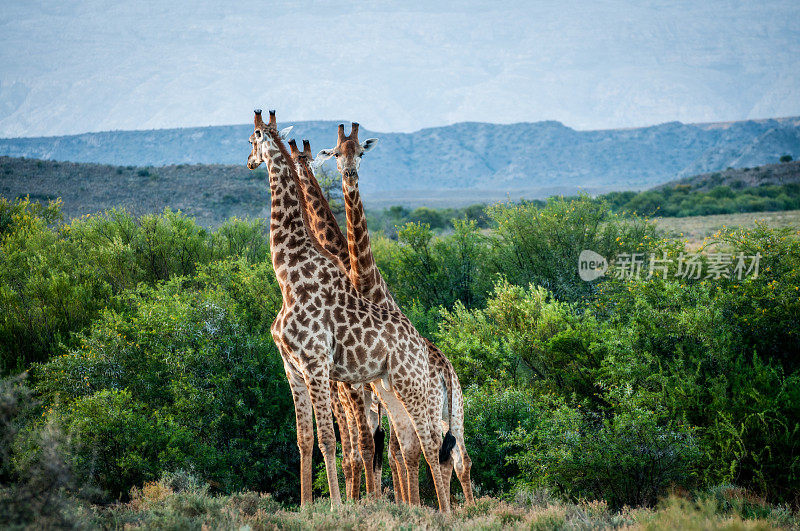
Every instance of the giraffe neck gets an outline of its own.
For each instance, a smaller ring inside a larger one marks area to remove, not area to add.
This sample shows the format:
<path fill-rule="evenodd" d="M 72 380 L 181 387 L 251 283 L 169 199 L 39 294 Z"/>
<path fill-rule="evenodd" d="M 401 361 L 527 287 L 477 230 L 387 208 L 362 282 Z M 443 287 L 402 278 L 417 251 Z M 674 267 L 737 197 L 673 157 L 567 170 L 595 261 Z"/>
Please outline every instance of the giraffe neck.
<path fill-rule="evenodd" d="M 374 303 L 385 305 L 393 301 L 389 295 L 385 285 L 375 262 L 371 247 L 367 224 L 356 176 L 353 180 L 343 178 L 343 187 L 347 224 L 347 235 L 350 269 L 350 279 L 357 292 Z"/>
<path fill-rule="evenodd" d="M 297 160 L 296 167 L 301 189 L 305 197 L 306 209 L 308 215 L 310 232 L 317 240 L 322 247 L 331 254 L 338 257 L 349 271 L 350 264 L 347 241 L 338 224 L 327 200 L 313 172 L 305 160 Z"/>
<path fill-rule="evenodd" d="M 292 300 L 291 286 L 302 280 L 298 270 L 298 264 L 311 263 L 324 263 L 317 260 L 310 260 L 314 255 L 320 253 L 307 229 L 308 223 L 304 207 L 304 199 L 300 193 L 298 179 L 293 170 L 291 158 L 276 133 L 268 132 L 265 141 L 267 145 L 267 161 L 271 199 L 270 244 L 274 272 L 279 282 L 285 303 Z"/>

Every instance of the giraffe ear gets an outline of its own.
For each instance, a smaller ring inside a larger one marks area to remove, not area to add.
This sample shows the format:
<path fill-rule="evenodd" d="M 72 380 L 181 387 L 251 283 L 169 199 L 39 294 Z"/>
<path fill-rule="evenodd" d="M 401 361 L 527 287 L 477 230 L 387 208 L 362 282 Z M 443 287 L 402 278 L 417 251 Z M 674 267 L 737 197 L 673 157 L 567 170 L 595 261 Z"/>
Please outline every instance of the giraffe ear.
<path fill-rule="evenodd" d="M 312 168 L 317 168 L 321 167 L 323 163 L 334 155 L 334 149 L 326 149 L 319 151 L 314 160 L 311 164 Z"/>
<path fill-rule="evenodd" d="M 363 150 L 362 154 L 368 151 L 373 148 L 378 141 L 378 139 L 376 138 L 370 138 L 366 140 L 361 144 Z"/>
<path fill-rule="evenodd" d="M 288 137 L 294 126 L 289 126 L 285 128 L 279 131 L 280 138 L 285 140 Z"/>

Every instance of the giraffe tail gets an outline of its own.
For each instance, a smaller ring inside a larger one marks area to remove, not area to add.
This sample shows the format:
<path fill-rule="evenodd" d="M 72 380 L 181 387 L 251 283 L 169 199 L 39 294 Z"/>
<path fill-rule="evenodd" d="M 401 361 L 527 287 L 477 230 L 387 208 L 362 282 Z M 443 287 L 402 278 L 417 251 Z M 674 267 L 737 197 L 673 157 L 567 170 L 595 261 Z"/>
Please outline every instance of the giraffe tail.
<path fill-rule="evenodd" d="M 379 402 L 378 407 L 378 423 L 373 435 L 375 450 L 373 458 L 373 470 L 380 470 L 383 466 L 383 454 L 385 443 L 385 431 L 381 424 L 381 406 Z"/>
<path fill-rule="evenodd" d="M 442 445 L 439 451 L 439 463 L 442 464 L 447 462 L 451 457 L 451 453 L 456 443 L 456 439 L 452 434 L 450 430 L 448 430 L 443 439 Z"/>
<path fill-rule="evenodd" d="M 456 443 L 456 440 L 451 431 L 452 426 L 453 408 L 453 392 L 454 382 L 451 372 L 453 369 L 449 362 L 443 365 L 448 368 L 442 376 L 444 384 L 447 399 L 448 417 L 448 430 L 443 438 L 442 445 L 439 451 L 439 463 L 442 464 L 447 462 L 451 457 L 451 453 Z M 444 355 L 439 349 L 429 342 L 430 348 L 435 349 L 437 353 L 445 359 Z"/>

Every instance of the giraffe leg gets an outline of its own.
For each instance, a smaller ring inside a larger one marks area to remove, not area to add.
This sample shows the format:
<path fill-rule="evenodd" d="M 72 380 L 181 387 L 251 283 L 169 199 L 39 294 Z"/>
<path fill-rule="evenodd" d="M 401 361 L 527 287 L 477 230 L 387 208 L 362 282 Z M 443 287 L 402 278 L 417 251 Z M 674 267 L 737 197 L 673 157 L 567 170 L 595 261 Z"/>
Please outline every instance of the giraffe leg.
<path fill-rule="evenodd" d="M 325 367 L 321 375 L 310 376 L 307 371 L 304 375 L 310 394 L 316 420 L 318 444 L 324 459 L 332 506 L 341 505 L 341 496 L 336 465 L 335 434 L 333 427 L 331 405 L 331 389 L 329 383 L 329 367 Z"/>
<path fill-rule="evenodd" d="M 331 399 L 334 405 L 334 412 L 339 408 L 344 419 L 343 424 L 340 424 L 339 434 L 342 441 L 342 470 L 344 474 L 345 495 L 348 500 L 354 500 L 358 498 L 358 493 L 354 486 L 355 478 L 353 472 L 353 468 L 356 461 L 355 453 L 356 449 L 353 443 L 353 417 L 350 411 L 350 404 L 346 389 L 346 384 L 342 383 L 331 386 Z"/>
<path fill-rule="evenodd" d="M 453 464 L 464 494 L 465 502 L 467 506 L 474 505 L 474 500 L 471 479 L 471 468 L 472 462 L 465 445 L 464 426 L 463 394 L 456 374 L 452 371 L 451 376 L 451 383 L 453 391 L 453 413 L 451 417 L 451 421 L 450 430 L 456 441 L 456 446 L 451 453 L 451 460 Z"/>
<path fill-rule="evenodd" d="M 408 499 L 408 503 L 412 505 L 421 505 L 419 490 L 419 468 L 421 453 L 422 453 L 419 439 L 412 426 L 404 435 L 400 437 L 406 471 L 406 491 Z"/>
<path fill-rule="evenodd" d="M 397 438 L 396 431 L 393 427 L 390 427 L 389 454 L 389 462 L 392 474 L 392 478 L 394 489 L 396 503 L 408 503 L 406 492 L 406 488 L 407 482 L 405 478 L 405 463 L 402 457 L 399 442 Z"/>
<path fill-rule="evenodd" d="M 459 439 L 457 451 L 454 451 L 454 457 L 456 473 L 460 481 L 465 498 L 465 505 L 469 506 L 475 504 L 472 490 L 471 477 L 470 473 L 472 463 L 470 458 L 463 443 L 463 438 Z"/>
<path fill-rule="evenodd" d="M 356 499 L 360 497 L 361 487 L 362 461 L 360 450 L 360 434 L 358 418 L 361 414 L 358 406 L 353 402 L 352 395 L 355 392 L 352 386 L 348 384 L 343 384 L 341 389 L 343 402 L 347 404 L 348 417 L 350 422 L 350 434 L 352 450 L 351 449 L 352 458 L 350 464 L 353 481 L 353 489 L 355 493 Z"/>
<path fill-rule="evenodd" d="M 373 463 L 375 451 L 375 445 L 371 428 L 368 421 L 367 415 L 371 406 L 371 392 L 369 392 L 367 385 L 357 389 L 351 387 L 350 398 L 358 430 L 358 443 L 365 474 L 366 490 L 368 495 L 376 495 L 375 476 L 373 470 Z"/>
<path fill-rule="evenodd" d="M 398 378 L 394 387 L 395 394 L 402 403 L 409 416 L 418 436 L 422 451 L 429 466 L 436 490 L 439 508 L 443 512 L 450 512 L 449 492 L 446 493 L 442 478 L 441 469 L 438 460 L 438 455 L 442 440 L 438 425 L 439 418 L 431 418 L 429 404 L 425 403 L 429 400 L 427 385 L 419 380 Z M 409 481 L 410 486 L 415 482 Z"/>
<path fill-rule="evenodd" d="M 452 455 L 444 463 L 440 463 L 442 477 L 443 483 L 445 489 L 448 494 L 450 493 L 450 485 L 451 485 L 454 463 Z"/>
<path fill-rule="evenodd" d="M 343 400 L 340 391 L 343 384 L 338 384 L 332 381 L 331 388 L 332 403 L 334 416 L 339 426 L 339 431 L 342 448 L 342 466 L 345 479 L 346 498 L 350 500 L 356 499 L 353 493 L 353 475 L 352 464 L 354 460 L 352 455 L 353 449 L 351 442 L 351 421 L 348 417 L 347 411 L 349 404 Z"/>
<path fill-rule="evenodd" d="M 408 504 L 419 505 L 419 470 L 420 442 L 414 424 L 410 418 L 403 404 L 393 392 L 387 391 L 379 383 L 373 386 L 387 410 L 391 420 L 395 441 L 389 443 L 400 449 L 395 454 L 398 482 L 401 486 L 401 492 L 402 500 Z"/>
<path fill-rule="evenodd" d="M 312 404 L 308 389 L 302 376 L 285 364 L 287 376 L 289 381 L 295 408 L 297 432 L 297 442 L 300 454 L 301 504 L 311 503 L 312 499 L 312 456 L 314 440 Z"/>

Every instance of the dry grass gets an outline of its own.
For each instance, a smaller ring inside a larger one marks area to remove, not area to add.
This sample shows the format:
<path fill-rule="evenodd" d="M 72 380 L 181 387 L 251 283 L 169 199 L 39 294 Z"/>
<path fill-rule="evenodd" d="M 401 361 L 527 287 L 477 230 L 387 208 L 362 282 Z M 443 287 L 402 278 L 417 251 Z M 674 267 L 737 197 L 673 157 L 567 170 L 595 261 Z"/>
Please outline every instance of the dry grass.
<path fill-rule="evenodd" d="M 752 228 L 757 220 L 762 221 L 773 227 L 790 227 L 800 230 L 800 210 L 792 210 L 790 211 L 762 212 L 685 217 L 681 218 L 672 217 L 658 218 L 654 219 L 659 229 L 665 231 L 668 236 L 687 240 L 689 249 L 696 249 L 701 246 L 704 240 L 723 228 Z"/>
<path fill-rule="evenodd" d="M 332 510 L 327 499 L 321 499 L 310 505 L 295 510 L 283 507 L 266 494 L 246 493 L 229 496 L 211 496 L 203 489 L 175 491 L 168 485 L 153 483 L 133 491 L 131 502 L 94 511 L 94 517 L 82 522 L 91 527 L 120 528 L 199 529 L 338 529 L 376 530 L 381 529 L 770 529 L 797 528 L 798 522 L 795 515 L 786 509 L 765 506 L 759 514 L 744 515 L 741 504 L 722 502 L 711 494 L 695 502 L 674 496 L 655 509 L 628 509 L 613 513 L 604 502 L 565 503 L 546 495 L 522 495 L 512 502 L 485 497 L 478 499 L 476 505 L 471 507 L 457 506 L 451 515 L 444 515 L 428 507 L 411 507 L 394 504 L 385 498 L 346 504 Z"/>

